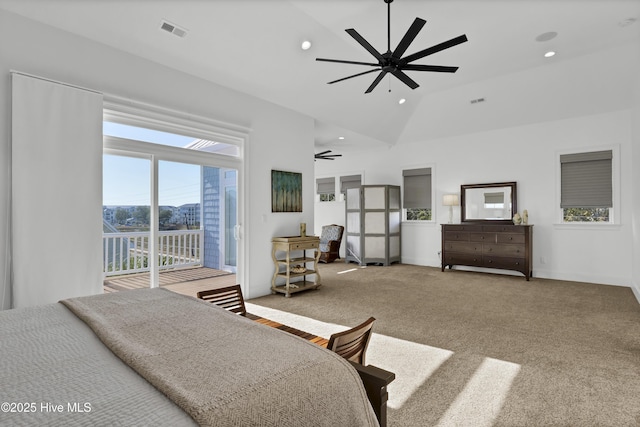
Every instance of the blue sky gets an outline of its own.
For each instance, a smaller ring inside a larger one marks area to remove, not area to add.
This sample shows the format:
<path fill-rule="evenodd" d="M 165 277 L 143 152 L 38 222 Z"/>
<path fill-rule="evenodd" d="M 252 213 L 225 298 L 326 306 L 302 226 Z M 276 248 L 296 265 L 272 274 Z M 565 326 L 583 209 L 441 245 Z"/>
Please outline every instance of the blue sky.
<path fill-rule="evenodd" d="M 103 155 L 103 205 L 150 205 L 150 160 L 112 155 Z M 195 203 L 200 202 L 200 166 L 195 165 L 161 161 L 159 165 L 159 204 L 177 206 L 187 203 Z M 188 137 L 112 123 L 104 122 L 103 134 L 113 136 L 180 147 L 184 147 L 196 138 Z"/>

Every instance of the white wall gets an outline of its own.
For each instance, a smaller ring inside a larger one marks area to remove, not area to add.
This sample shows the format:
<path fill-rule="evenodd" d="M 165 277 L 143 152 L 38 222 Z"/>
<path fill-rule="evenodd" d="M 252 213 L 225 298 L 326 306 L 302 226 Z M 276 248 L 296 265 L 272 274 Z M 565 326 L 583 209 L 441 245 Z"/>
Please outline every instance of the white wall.
<path fill-rule="evenodd" d="M 636 73 L 634 97 L 634 102 L 632 112 L 632 162 L 635 166 L 633 170 L 632 183 L 633 181 L 633 196 L 632 203 L 633 207 L 632 224 L 633 245 L 632 256 L 633 254 L 632 288 L 637 299 L 640 303 L 640 201 L 640 73 Z M 636 69 L 640 70 L 640 51 L 636 51 Z M 640 29 L 637 30 L 639 40 L 640 38 Z"/>
<path fill-rule="evenodd" d="M 404 263 L 432 266 L 441 266 L 438 255 L 441 245 L 440 224 L 448 222 L 448 209 L 441 205 L 442 195 L 450 193 L 457 193 L 461 184 L 518 181 L 518 210 L 529 210 L 529 222 L 534 225 L 533 260 L 534 276 L 629 286 L 631 282 L 632 249 L 631 226 L 632 173 L 630 123 L 629 110 L 561 120 L 408 144 L 401 144 L 388 149 L 354 153 L 344 153 L 344 157 L 334 162 L 316 163 L 316 174 L 324 176 L 345 174 L 340 169 L 358 162 L 366 171 L 365 184 L 402 184 L 401 169 L 430 164 L 434 165 L 435 192 L 434 197 L 434 214 L 437 224 L 404 223 L 402 235 L 402 259 Z M 621 225 L 591 229 L 585 227 L 573 228 L 557 225 L 556 173 L 559 150 L 588 148 L 619 143 L 621 163 Z M 327 206 L 322 211 L 316 210 L 316 224 L 328 223 Z M 337 211 L 343 211 L 344 205 L 337 202 L 330 218 L 338 217 Z M 458 207 L 454 211 L 454 222 L 459 222 L 460 213 Z M 547 261 L 542 265 L 541 256 Z"/>
<path fill-rule="evenodd" d="M 18 70 L 128 98 L 252 128 L 247 155 L 247 221 L 244 225 L 244 237 L 247 241 L 246 262 L 249 268 L 245 276 L 248 298 L 268 293 L 273 269 L 270 253 L 270 240 L 272 236 L 298 234 L 298 222 L 307 222 L 313 230 L 313 119 L 245 94 L 240 93 L 105 46 L 0 10 L 0 39 L 2 54 L 0 58 L 0 130 L 0 238 L 0 307 L 7 308 L 10 302 L 8 286 L 10 274 L 8 244 L 9 233 L 10 153 L 11 92 L 9 70 Z M 298 214 L 272 214 L 270 206 L 270 172 L 271 168 L 303 172 L 304 199 L 303 212 Z"/>

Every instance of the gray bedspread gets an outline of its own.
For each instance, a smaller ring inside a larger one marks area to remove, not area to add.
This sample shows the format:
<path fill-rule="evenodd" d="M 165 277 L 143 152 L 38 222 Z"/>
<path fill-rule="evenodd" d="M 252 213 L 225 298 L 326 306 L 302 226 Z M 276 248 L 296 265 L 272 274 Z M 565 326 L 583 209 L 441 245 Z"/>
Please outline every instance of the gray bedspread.
<path fill-rule="evenodd" d="M 96 336 L 92 330 L 61 304 L 51 304 L 46 306 L 0 311 L 0 402 L 3 406 L 0 416 L 0 426 L 187 426 L 196 425 L 192 418 L 114 355 Z"/>
<path fill-rule="evenodd" d="M 121 359 L 193 417 L 200 425 L 221 426 L 276 426 L 280 427 L 329 426 L 376 426 L 377 422 L 357 373 L 349 363 L 337 355 L 302 339 L 231 313 L 205 302 L 160 289 L 146 289 L 65 300 L 64 304 L 89 325 L 100 339 Z"/>

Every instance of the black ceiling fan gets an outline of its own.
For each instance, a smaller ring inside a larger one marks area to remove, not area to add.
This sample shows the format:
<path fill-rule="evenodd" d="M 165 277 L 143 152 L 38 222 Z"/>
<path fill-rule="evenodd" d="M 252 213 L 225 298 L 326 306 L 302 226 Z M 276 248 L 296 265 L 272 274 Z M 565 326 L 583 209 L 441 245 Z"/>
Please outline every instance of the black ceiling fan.
<path fill-rule="evenodd" d="M 374 72 L 381 71 L 365 93 L 370 93 L 389 72 L 412 89 L 415 89 L 420 86 L 403 71 L 423 71 L 455 73 L 459 67 L 446 66 L 410 64 L 414 61 L 468 41 L 466 35 L 462 35 L 412 54 L 402 58 L 402 56 L 427 21 L 420 18 L 416 18 L 394 51 L 392 52 L 390 46 L 390 6 L 393 0 L 384 0 L 388 7 L 388 48 L 386 53 L 381 54 L 370 44 L 353 28 L 344 30 L 377 59 L 377 63 L 362 62 L 332 59 L 316 58 L 316 61 L 321 61 L 360 65 L 372 66 L 377 68 L 329 82 L 331 84 Z"/>
<path fill-rule="evenodd" d="M 337 157 L 341 157 L 343 155 L 339 154 L 327 154 L 332 152 L 332 150 L 327 150 L 322 152 L 321 152 L 314 155 L 314 162 L 316 158 L 317 159 L 329 160 L 333 160 Z"/>

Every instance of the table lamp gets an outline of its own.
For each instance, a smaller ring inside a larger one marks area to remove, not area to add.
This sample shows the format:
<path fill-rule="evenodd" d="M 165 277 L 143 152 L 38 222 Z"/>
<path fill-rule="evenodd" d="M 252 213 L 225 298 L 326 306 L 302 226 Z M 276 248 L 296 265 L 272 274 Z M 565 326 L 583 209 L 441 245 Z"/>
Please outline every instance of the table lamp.
<path fill-rule="evenodd" d="M 459 204 L 459 198 L 457 194 L 447 194 L 443 196 L 443 205 L 445 206 L 449 206 L 449 223 L 451 224 L 453 221 L 453 206 L 458 206 Z"/>

